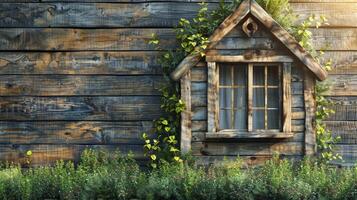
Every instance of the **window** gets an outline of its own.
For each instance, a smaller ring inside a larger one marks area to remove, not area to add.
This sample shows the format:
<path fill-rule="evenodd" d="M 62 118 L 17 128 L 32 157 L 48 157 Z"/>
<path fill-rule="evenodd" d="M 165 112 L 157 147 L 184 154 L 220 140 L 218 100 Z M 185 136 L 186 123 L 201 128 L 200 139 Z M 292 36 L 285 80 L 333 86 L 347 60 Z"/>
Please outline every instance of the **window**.
<path fill-rule="evenodd" d="M 252 122 L 250 129 L 255 130 L 280 130 L 281 128 L 281 85 L 281 69 L 280 65 L 256 64 L 233 63 L 225 64 L 218 64 L 219 70 L 219 130 L 230 129 L 248 131 L 248 118 L 251 117 Z M 252 90 L 248 90 L 248 82 L 249 77 L 253 77 L 252 84 Z M 247 98 L 251 96 L 253 98 Z"/>
<path fill-rule="evenodd" d="M 223 64 L 219 66 L 219 129 L 226 129 L 247 130 L 248 125 L 247 116 L 247 106 L 248 90 L 247 83 L 248 85 L 247 76 L 247 65 L 241 64 Z"/>
<path fill-rule="evenodd" d="M 255 138 L 259 133 L 261 137 L 291 137 L 291 88 L 290 84 L 291 80 L 291 59 L 286 58 L 281 62 L 274 61 L 269 63 L 266 59 L 259 58 L 259 62 L 239 62 L 243 58 L 238 56 L 234 57 L 230 56 L 228 62 L 222 61 L 222 57 L 219 57 L 220 61 L 212 62 L 215 57 L 210 57 L 208 63 L 208 114 L 207 118 L 208 126 L 208 133 L 217 134 L 213 137 L 219 137 L 218 134 L 224 134 L 230 133 L 238 137 L 250 137 L 252 134 Z"/>

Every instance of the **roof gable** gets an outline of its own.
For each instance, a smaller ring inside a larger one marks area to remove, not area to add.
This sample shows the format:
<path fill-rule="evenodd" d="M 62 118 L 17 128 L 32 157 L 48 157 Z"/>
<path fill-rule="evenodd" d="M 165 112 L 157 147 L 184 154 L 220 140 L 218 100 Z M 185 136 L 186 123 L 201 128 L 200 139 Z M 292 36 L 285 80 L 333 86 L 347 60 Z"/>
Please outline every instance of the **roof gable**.
<path fill-rule="evenodd" d="M 298 59 L 315 75 L 318 80 L 323 80 L 327 78 L 327 73 L 315 60 L 310 54 L 305 51 L 303 47 L 284 29 L 257 3 L 253 0 L 244 0 L 240 5 L 232 14 L 227 17 L 213 33 L 209 38 L 209 44 L 207 48 L 208 49 L 212 48 L 230 32 L 234 28 L 249 14 L 253 16 L 264 25 L 267 30 L 278 40 Z M 171 78 L 174 80 L 178 80 L 189 71 L 189 69 L 196 65 L 201 59 L 200 55 L 188 55 L 177 67 L 171 74 Z"/>

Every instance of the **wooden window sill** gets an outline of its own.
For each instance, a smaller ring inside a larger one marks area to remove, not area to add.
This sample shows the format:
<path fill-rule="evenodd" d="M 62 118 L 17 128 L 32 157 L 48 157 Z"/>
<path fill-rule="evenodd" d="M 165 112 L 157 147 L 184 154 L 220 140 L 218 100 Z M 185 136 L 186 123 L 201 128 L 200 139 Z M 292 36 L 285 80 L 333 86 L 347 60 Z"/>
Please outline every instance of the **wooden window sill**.
<path fill-rule="evenodd" d="M 282 138 L 280 139 L 286 138 L 290 138 L 294 136 L 294 134 L 292 133 L 287 133 L 276 131 L 257 131 L 247 132 L 227 131 L 221 131 L 219 132 L 208 132 L 205 134 L 205 138 L 208 139 L 241 139 L 268 138 Z"/>

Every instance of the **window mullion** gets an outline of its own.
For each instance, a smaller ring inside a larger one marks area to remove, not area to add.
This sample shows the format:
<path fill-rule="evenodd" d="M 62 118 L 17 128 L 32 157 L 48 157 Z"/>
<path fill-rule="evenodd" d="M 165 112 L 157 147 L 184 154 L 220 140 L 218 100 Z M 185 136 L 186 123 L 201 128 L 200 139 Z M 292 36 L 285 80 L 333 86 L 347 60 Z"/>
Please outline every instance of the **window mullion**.
<path fill-rule="evenodd" d="M 282 111 L 283 107 L 282 109 L 283 102 L 282 99 L 283 101 L 282 94 L 282 67 L 280 64 L 278 67 L 278 77 L 279 83 L 278 81 L 279 87 L 278 85 L 279 95 L 279 117 L 280 115 L 279 120 L 280 118 L 279 123 L 279 129 L 282 129 Z"/>
<path fill-rule="evenodd" d="M 264 67 L 264 90 L 265 96 L 264 94 L 265 99 L 264 114 L 264 129 L 267 129 L 268 127 L 267 112 L 268 104 L 267 106 L 268 98 L 268 89 L 267 84 L 268 84 L 267 82 L 268 68 L 266 64 Z"/>
<path fill-rule="evenodd" d="M 234 88 L 233 90 L 234 86 L 234 68 L 232 64 L 231 66 L 231 87 L 232 85 L 231 90 L 231 127 L 233 130 L 234 126 Z"/>
<path fill-rule="evenodd" d="M 248 131 L 252 131 L 253 125 L 253 91 L 253 64 L 249 63 L 248 66 Z"/>

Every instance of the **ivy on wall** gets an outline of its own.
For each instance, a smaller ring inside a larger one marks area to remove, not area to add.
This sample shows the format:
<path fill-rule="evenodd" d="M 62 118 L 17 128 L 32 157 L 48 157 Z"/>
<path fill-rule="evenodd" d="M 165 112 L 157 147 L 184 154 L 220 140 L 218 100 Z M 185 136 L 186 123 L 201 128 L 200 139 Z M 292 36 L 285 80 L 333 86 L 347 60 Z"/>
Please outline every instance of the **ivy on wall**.
<path fill-rule="evenodd" d="M 228 4 L 227 4 L 222 1 L 216 9 L 210 12 L 206 3 L 201 3 L 196 17 L 191 20 L 188 20 L 183 18 L 178 22 L 178 27 L 174 29 L 179 46 L 174 50 L 165 52 L 159 60 L 159 62 L 162 66 L 165 82 L 160 89 L 161 95 L 161 108 L 164 114 L 159 119 L 154 121 L 154 128 L 151 134 L 143 133 L 143 138 L 145 141 L 144 149 L 146 154 L 150 160 L 150 165 L 154 168 L 158 167 L 161 162 L 183 162 L 179 149 L 180 120 L 180 116 L 185 107 L 184 103 L 180 98 L 180 87 L 179 82 L 173 81 L 170 79 L 169 75 L 184 58 L 190 54 L 199 54 L 203 56 L 208 43 L 208 38 L 219 24 L 242 2 L 238 0 Z M 149 42 L 149 44 L 156 46 L 157 50 L 164 50 L 160 48 L 160 40 L 154 34 Z"/>
<path fill-rule="evenodd" d="M 143 133 L 143 138 L 145 142 L 144 148 L 146 154 L 150 160 L 150 164 L 154 168 L 158 167 L 161 162 L 182 162 L 179 146 L 180 122 L 180 114 L 184 110 L 185 105 L 180 98 L 180 87 L 179 83 L 170 79 L 169 75 L 186 55 L 194 54 L 198 54 L 203 57 L 208 44 L 208 38 L 223 20 L 240 4 L 242 0 L 236 0 L 230 3 L 226 3 L 222 0 L 216 9 L 209 11 L 208 7 L 206 3 L 201 3 L 196 17 L 191 20 L 183 18 L 178 22 L 178 26 L 174 29 L 179 46 L 174 50 L 164 52 L 159 61 L 162 67 L 165 82 L 160 89 L 161 95 L 161 108 L 164 114 L 160 118 L 154 121 L 154 128 L 151 133 Z M 317 28 L 328 21 L 323 16 L 319 17 L 311 16 L 298 26 L 294 26 L 297 16 L 293 13 L 288 0 L 256 0 L 279 24 L 293 35 L 302 46 L 314 56 L 318 62 L 323 54 L 323 51 L 316 51 L 311 43 L 312 35 L 308 28 L 314 26 Z M 332 103 L 322 96 L 329 88 L 327 84 L 318 84 L 316 88 L 317 112 L 316 126 L 317 132 L 317 143 L 323 159 L 330 160 L 340 158 L 338 154 L 333 154 L 334 144 L 338 139 L 333 137 L 330 131 L 327 130 L 323 122 L 334 111 L 329 108 Z M 148 43 L 155 46 L 157 50 L 161 50 L 159 37 L 158 39 L 155 34 Z M 331 70 L 331 60 L 321 65 L 327 70 Z"/>
<path fill-rule="evenodd" d="M 339 159 L 340 160 L 343 158 L 338 153 L 334 153 L 336 141 L 337 143 L 340 139 L 340 136 L 334 137 L 331 131 L 327 129 L 326 125 L 323 120 L 327 119 L 331 114 L 334 114 L 334 110 L 330 108 L 334 103 L 330 100 L 325 98 L 324 94 L 329 91 L 330 87 L 329 82 L 323 81 L 325 82 L 318 82 L 315 87 L 315 95 L 317 108 L 316 109 L 316 119 L 315 124 L 316 132 L 317 144 L 319 155 L 322 159 L 321 160 L 326 162 Z M 323 24 L 328 25 L 327 20 L 324 16 L 317 17 L 314 15 L 312 15 L 305 20 L 298 26 L 293 28 L 293 34 L 298 41 L 300 45 L 306 49 L 318 62 L 326 71 L 331 71 L 332 67 L 332 60 L 330 59 L 323 63 L 322 64 L 321 59 L 324 53 L 323 51 L 317 51 L 313 46 L 311 42 L 313 36 L 311 32 L 309 31 L 309 27 L 313 27 L 318 28 Z"/>

